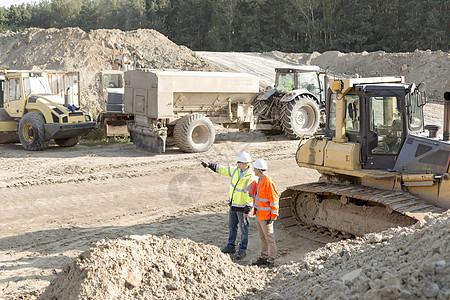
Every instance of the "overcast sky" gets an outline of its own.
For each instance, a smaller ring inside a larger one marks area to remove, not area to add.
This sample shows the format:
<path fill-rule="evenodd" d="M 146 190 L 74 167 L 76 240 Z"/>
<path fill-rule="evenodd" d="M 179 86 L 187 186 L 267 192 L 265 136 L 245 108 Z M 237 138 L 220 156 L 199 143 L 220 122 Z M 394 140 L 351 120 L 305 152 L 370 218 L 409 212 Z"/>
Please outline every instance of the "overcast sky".
<path fill-rule="evenodd" d="M 36 3 L 40 2 L 40 0 L 0 0 L 0 6 L 5 7 L 9 7 L 11 5 L 18 5 L 24 3 L 31 3 L 35 2 Z"/>

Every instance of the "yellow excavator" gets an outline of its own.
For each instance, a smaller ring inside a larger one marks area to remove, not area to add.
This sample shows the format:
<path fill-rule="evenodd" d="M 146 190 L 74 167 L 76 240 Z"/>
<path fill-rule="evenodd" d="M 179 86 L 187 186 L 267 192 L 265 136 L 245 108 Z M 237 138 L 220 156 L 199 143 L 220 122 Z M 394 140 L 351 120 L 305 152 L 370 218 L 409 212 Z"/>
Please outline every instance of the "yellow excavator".
<path fill-rule="evenodd" d="M 372 232 L 378 232 L 393 227 L 411 225 L 431 213 L 442 213 L 450 207 L 450 185 L 449 164 L 450 158 L 449 129 L 450 102 L 446 93 L 443 139 L 438 140 L 436 133 L 439 127 L 435 125 L 424 126 L 423 107 L 427 102 L 425 84 L 405 84 L 403 77 L 377 77 L 370 78 L 332 79 L 326 101 L 326 124 L 323 131 L 315 135 L 304 143 L 300 142 L 295 159 L 300 167 L 314 169 L 321 173 L 320 181 L 290 187 L 280 195 L 280 218 L 285 227 L 304 225 L 326 228 L 331 231 L 358 236 Z M 429 135 L 425 136 L 424 128 L 429 130 Z"/>

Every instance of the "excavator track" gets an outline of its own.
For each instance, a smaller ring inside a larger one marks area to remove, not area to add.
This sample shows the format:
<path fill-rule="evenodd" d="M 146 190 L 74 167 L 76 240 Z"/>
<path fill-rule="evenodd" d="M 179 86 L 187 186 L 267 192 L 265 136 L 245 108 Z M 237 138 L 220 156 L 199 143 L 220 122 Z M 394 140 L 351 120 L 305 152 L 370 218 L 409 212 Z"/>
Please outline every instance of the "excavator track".
<path fill-rule="evenodd" d="M 319 182 L 298 185 L 290 187 L 280 195 L 280 218 L 285 228 L 306 224 L 312 226 L 328 228 L 332 232 L 361 236 L 367 233 L 382 231 L 392 227 L 403 226 L 409 226 L 422 219 L 429 213 L 443 213 L 445 209 L 437 207 L 417 197 L 405 192 L 384 190 L 358 185 L 348 185 Z"/>
<path fill-rule="evenodd" d="M 293 225 L 288 227 L 284 226 L 284 229 L 292 235 L 300 238 L 309 240 L 324 245 L 332 242 L 336 242 L 341 240 L 350 238 L 354 237 L 353 235 L 345 234 L 335 230 L 331 230 L 327 228 L 321 226 L 309 225 L 303 222 L 298 222 Z M 281 223 L 284 225 L 283 220 Z"/>

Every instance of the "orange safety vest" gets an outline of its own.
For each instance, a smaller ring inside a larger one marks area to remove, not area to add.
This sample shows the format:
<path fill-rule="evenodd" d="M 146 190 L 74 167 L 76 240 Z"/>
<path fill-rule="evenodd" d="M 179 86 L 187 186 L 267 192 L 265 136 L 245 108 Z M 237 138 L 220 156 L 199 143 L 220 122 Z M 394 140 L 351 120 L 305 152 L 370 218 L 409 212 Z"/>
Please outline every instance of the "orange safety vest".
<path fill-rule="evenodd" d="M 265 176 L 257 182 L 259 183 L 254 186 L 252 193 L 254 195 L 254 202 L 253 204 L 255 209 L 254 214 L 256 214 L 258 220 L 267 220 L 271 218 L 275 219 L 278 215 L 279 205 L 279 197 L 274 183 L 272 179 L 267 176 Z"/>

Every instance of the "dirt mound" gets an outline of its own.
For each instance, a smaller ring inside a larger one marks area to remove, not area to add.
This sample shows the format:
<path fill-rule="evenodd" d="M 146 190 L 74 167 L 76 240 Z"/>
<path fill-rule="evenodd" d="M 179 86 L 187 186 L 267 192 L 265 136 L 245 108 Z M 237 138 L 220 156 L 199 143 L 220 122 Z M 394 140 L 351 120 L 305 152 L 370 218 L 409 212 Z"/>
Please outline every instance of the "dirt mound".
<path fill-rule="evenodd" d="M 135 57 L 136 67 L 157 68 L 167 68 L 185 70 L 192 70 L 215 71 L 219 69 L 200 58 L 191 50 L 183 46 L 178 46 L 163 35 L 154 30 L 148 29 L 143 29 L 128 31 L 101 29 L 85 32 L 79 28 L 47 29 L 31 28 L 20 33 L 6 32 L 0 33 L 0 68 L 14 69 L 80 71 L 81 106 L 93 112 L 99 108 L 98 101 L 98 74 L 100 70 L 111 69 L 114 44 L 119 44 Z M 317 65 L 325 69 L 327 66 L 332 73 L 365 76 L 398 75 L 404 75 L 409 82 L 423 82 L 427 83 L 430 99 L 441 102 L 443 93 L 450 90 L 450 84 L 448 80 L 450 76 L 450 54 L 440 51 L 417 51 L 410 53 L 386 53 L 382 51 L 370 53 L 366 52 L 358 53 L 343 53 L 336 51 L 331 51 L 323 53 L 285 53 L 274 51 L 261 55 L 283 61 L 290 64 Z"/>
<path fill-rule="evenodd" d="M 290 64 L 299 65 L 317 65 L 324 69 L 328 68 L 333 73 L 354 76 L 357 74 L 362 77 L 391 76 L 404 75 L 407 82 L 413 82 L 417 84 L 421 82 L 426 82 L 429 99 L 435 101 L 443 101 L 443 93 L 450 90 L 450 56 L 450 52 L 434 51 L 425 51 L 417 50 L 413 52 L 401 53 L 387 53 L 383 51 L 355 53 L 342 53 L 338 51 L 330 51 L 322 53 L 284 53 L 276 51 L 262 54 L 266 57 L 275 58 Z"/>
<path fill-rule="evenodd" d="M 253 266 L 243 266 L 233 263 L 228 255 L 223 255 L 217 247 L 196 243 L 187 239 L 179 240 L 153 236 L 134 236 L 123 239 L 97 242 L 87 251 L 81 254 L 77 260 L 66 266 L 40 297 L 40 299 L 148 299 L 198 298 L 221 299 L 243 296 L 247 299 L 423 299 L 448 299 L 450 295 L 449 275 L 450 245 L 448 238 L 450 231 L 450 211 L 440 216 L 431 216 L 411 227 L 391 229 L 381 233 L 369 234 L 361 238 L 333 243 L 308 254 L 297 262 L 271 270 L 259 269 Z"/>
<path fill-rule="evenodd" d="M 256 292 L 263 287 L 268 278 L 268 273 L 260 271 L 257 267 L 245 267 L 233 263 L 228 255 L 221 253 L 218 247 L 196 243 L 188 239 L 171 239 L 166 236 L 158 237 L 150 235 L 146 236 L 132 236 L 122 239 L 96 242 L 88 251 L 81 254 L 77 260 L 66 266 L 58 276 L 38 299 L 184 299 L 229 299 L 243 294 Z"/>
<path fill-rule="evenodd" d="M 178 46 L 163 35 L 154 30 L 142 29 L 131 31 L 112 30 L 102 29 L 85 32 L 79 28 L 47 29 L 31 28 L 20 33 L 4 32 L 0 34 L 0 67 L 11 69 L 62 70 L 67 71 L 80 71 L 81 106 L 91 111 L 98 107 L 99 71 L 111 69 L 112 65 L 113 48 L 116 43 L 122 46 L 135 57 L 136 67 L 157 68 L 167 68 L 185 70 L 213 70 L 212 66 L 196 56 L 195 52 L 183 46 Z"/>
<path fill-rule="evenodd" d="M 448 211 L 441 216 L 429 217 L 411 227 L 391 229 L 381 233 L 369 234 L 359 239 L 334 243 L 306 255 L 302 260 L 291 265 L 279 268 L 277 276 L 271 283 L 272 287 L 256 298 L 262 297 L 266 299 L 287 299 L 294 295 L 299 299 L 429 299 L 450 299 L 450 242 L 448 238 L 450 233 L 450 212 Z"/>

